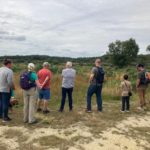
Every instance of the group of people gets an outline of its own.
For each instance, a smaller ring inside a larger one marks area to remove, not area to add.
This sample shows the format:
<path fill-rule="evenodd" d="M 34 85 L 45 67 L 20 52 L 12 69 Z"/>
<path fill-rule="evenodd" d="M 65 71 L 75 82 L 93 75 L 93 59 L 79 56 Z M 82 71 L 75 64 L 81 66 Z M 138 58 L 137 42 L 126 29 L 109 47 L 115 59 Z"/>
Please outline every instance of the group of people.
<path fill-rule="evenodd" d="M 50 87 L 51 81 L 53 75 L 50 69 L 50 65 L 47 61 L 43 63 L 43 68 L 36 73 L 35 70 L 35 66 L 33 63 L 29 63 L 27 67 L 27 71 L 23 72 L 20 77 L 20 85 L 23 90 L 24 108 L 24 122 L 31 124 L 38 122 L 35 117 L 35 112 L 43 112 L 45 115 L 51 111 L 48 108 L 48 103 L 51 97 Z M 0 69 L 0 117 L 4 123 L 12 119 L 8 116 L 9 107 L 11 103 L 12 92 L 14 96 L 15 85 L 13 80 L 12 61 L 8 59 L 4 59 L 3 65 Z M 89 82 L 89 86 L 87 92 L 87 106 L 86 113 L 92 113 L 91 100 L 93 94 L 96 94 L 97 108 L 97 112 L 102 112 L 102 90 L 104 79 L 105 73 L 102 64 L 101 59 L 96 59 L 95 64 L 91 71 Z M 62 97 L 59 112 L 63 112 L 65 104 L 66 98 L 68 95 L 69 106 L 69 110 L 72 111 L 73 109 L 73 100 L 72 96 L 76 74 L 76 70 L 72 66 L 72 62 L 67 62 L 64 69 L 62 71 Z M 146 105 L 145 99 L 145 95 L 148 83 L 147 81 L 146 72 L 144 65 L 140 64 L 137 67 L 138 73 L 138 77 L 136 86 L 139 94 L 140 103 L 138 109 L 143 110 Z M 132 88 L 131 83 L 128 79 L 128 75 L 125 74 L 122 81 L 120 86 L 121 88 L 122 103 L 121 112 L 129 112 L 130 108 L 130 96 L 132 96 Z"/>

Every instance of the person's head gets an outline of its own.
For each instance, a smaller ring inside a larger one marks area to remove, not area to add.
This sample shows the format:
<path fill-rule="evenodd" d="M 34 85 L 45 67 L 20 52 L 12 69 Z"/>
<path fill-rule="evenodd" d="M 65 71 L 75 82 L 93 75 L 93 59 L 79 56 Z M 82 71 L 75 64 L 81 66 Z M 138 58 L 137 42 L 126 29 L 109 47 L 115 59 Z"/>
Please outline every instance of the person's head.
<path fill-rule="evenodd" d="M 29 63 L 28 66 L 28 71 L 34 71 L 35 69 L 35 65 L 33 63 Z"/>
<path fill-rule="evenodd" d="M 44 62 L 43 64 L 43 68 L 47 68 L 47 70 L 50 66 L 51 65 L 47 62 Z"/>
<path fill-rule="evenodd" d="M 101 66 L 101 59 L 96 59 L 95 62 L 96 67 L 97 66 Z"/>
<path fill-rule="evenodd" d="M 124 80 L 128 80 L 128 78 L 129 78 L 127 74 L 126 73 L 123 77 Z"/>
<path fill-rule="evenodd" d="M 66 64 L 66 68 L 72 68 L 72 62 L 68 61 Z"/>
<path fill-rule="evenodd" d="M 5 59 L 3 63 L 4 65 L 5 66 L 9 68 L 13 67 L 12 66 L 12 61 L 9 59 Z"/>
<path fill-rule="evenodd" d="M 142 64 L 138 64 L 137 66 L 137 70 L 140 71 L 144 70 L 144 65 Z"/>

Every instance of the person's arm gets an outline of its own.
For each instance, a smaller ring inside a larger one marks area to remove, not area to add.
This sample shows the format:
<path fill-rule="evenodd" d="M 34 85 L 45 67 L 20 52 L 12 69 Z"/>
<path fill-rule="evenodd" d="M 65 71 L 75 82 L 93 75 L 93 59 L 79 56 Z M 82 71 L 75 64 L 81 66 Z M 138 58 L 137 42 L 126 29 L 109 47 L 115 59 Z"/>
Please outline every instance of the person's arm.
<path fill-rule="evenodd" d="M 90 75 L 89 82 L 91 82 L 93 80 L 94 76 L 94 74 L 92 72 Z"/>
<path fill-rule="evenodd" d="M 132 86 L 130 82 L 129 86 L 129 90 L 131 93 L 132 89 Z"/>
<path fill-rule="evenodd" d="M 41 88 L 43 88 L 50 78 L 51 77 L 47 76 L 41 86 L 43 87 Z"/>
<path fill-rule="evenodd" d="M 95 68 L 93 68 L 90 75 L 89 81 L 90 83 L 93 79 L 96 71 Z"/>
<path fill-rule="evenodd" d="M 137 79 L 136 86 L 136 88 L 138 88 L 140 84 L 140 79 Z"/>
<path fill-rule="evenodd" d="M 9 86 L 12 90 L 15 90 L 15 86 L 13 80 L 13 72 L 9 72 L 7 76 L 7 82 Z"/>
<path fill-rule="evenodd" d="M 35 79 L 35 82 L 38 88 L 39 87 L 41 90 L 42 86 L 37 79 L 36 81 Z"/>

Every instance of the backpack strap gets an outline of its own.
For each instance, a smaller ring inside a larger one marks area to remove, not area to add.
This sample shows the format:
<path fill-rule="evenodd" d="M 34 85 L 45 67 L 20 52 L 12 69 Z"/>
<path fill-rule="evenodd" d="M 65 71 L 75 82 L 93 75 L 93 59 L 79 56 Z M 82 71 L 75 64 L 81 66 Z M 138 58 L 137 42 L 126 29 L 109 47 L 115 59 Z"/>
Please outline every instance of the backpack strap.
<path fill-rule="evenodd" d="M 125 85 L 129 92 L 129 87 L 128 87 L 126 82 L 124 80 Z"/>

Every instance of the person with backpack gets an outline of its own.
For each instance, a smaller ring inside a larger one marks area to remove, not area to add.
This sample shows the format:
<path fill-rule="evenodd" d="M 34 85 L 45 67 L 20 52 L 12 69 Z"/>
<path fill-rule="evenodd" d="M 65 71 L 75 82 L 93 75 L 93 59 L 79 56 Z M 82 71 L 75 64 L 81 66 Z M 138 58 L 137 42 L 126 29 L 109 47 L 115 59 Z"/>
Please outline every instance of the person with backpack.
<path fill-rule="evenodd" d="M 22 73 L 20 77 L 20 85 L 23 90 L 24 106 L 24 123 L 26 123 L 33 124 L 37 122 L 34 115 L 35 115 L 36 104 L 38 96 L 37 89 L 37 85 L 40 89 L 41 87 L 41 85 L 39 84 L 37 75 L 35 71 L 34 72 L 35 66 L 33 63 L 29 63 L 28 66 L 28 70 Z"/>
<path fill-rule="evenodd" d="M 139 97 L 139 101 L 140 99 L 139 103 L 139 107 L 136 108 L 139 110 L 144 110 L 146 106 L 145 95 L 146 97 L 146 90 L 148 86 L 148 81 L 146 77 L 146 73 L 147 73 L 143 64 L 138 64 L 137 67 L 138 75 L 136 85 L 137 90 Z"/>
<path fill-rule="evenodd" d="M 8 113 L 10 101 L 10 91 L 15 89 L 15 88 L 13 80 L 13 71 L 11 70 L 12 66 L 12 61 L 8 59 L 5 59 L 3 63 L 4 65 L 4 66 L 0 68 L 0 117 L 2 120 L 2 122 L 6 122 L 11 121 L 11 118 L 9 118 Z"/>
<path fill-rule="evenodd" d="M 104 74 L 105 74 L 103 69 L 101 65 L 102 61 L 101 63 L 101 59 L 96 59 L 95 63 L 95 67 L 93 67 L 91 73 L 89 83 L 90 81 L 90 83 L 87 93 L 87 111 L 88 113 L 92 112 L 91 107 L 91 99 L 94 93 L 96 94 L 97 104 L 97 110 L 100 112 L 102 112 L 102 94 L 101 96 L 103 82 L 104 80 Z"/>
<path fill-rule="evenodd" d="M 62 79 L 63 77 L 62 82 L 62 96 L 61 103 L 60 107 L 59 112 L 63 112 L 65 104 L 66 97 L 68 94 L 69 107 L 69 111 L 72 111 L 73 107 L 73 101 L 72 96 L 74 85 L 74 83 L 76 72 L 72 67 L 72 62 L 67 62 L 66 64 L 66 68 L 62 70 Z"/>
<path fill-rule="evenodd" d="M 126 112 L 124 111 L 129 112 L 130 110 L 130 96 L 132 96 L 131 90 L 132 90 L 131 82 L 129 81 L 128 80 L 128 75 L 125 74 L 123 78 L 123 82 L 122 80 L 120 87 L 121 89 L 122 101 L 122 105 L 121 112 Z"/>
<path fill-rule="evenodd" d="M 38 78 L 39 82 L 41 85 L 42 86 L 40 90 L 39 91 L 39 97 L 37 107 L 38 107 L 37 110 L 38 112 L 43 111 L 44 114 L 46 114 L 50 112 L 48 108 L 48 103 L 50 99 L 50 84 L 52 77 L 52 73 L 49 68 L 50 68 L 50 64 L 48 62 L 44 62 L 43 64 L 43 68 L 38 71 Z M 41 109 L 41 103 L 43 100 L 43 109 Z"/>

